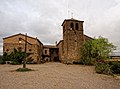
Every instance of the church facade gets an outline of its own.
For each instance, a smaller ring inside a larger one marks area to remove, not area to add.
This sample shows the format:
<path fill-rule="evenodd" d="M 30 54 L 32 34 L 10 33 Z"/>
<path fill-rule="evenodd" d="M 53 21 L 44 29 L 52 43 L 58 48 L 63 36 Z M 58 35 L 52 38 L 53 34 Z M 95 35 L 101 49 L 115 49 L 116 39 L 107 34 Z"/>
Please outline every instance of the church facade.
<path fill-rule="evenodd" d="M 71 18 L 72 19 L 65 19 L 62 24 L 63 30 L 63 40 L 60 41 L 57 45 L 59 49 L 59 59 L 62 61 L 66 61 L 64 62 L 68 61 L 71 62 L 75 61 L 79 61 L 81 56 L 80 53 L 80 49 L 85 41 L 87 41 L 91 39 L 92 39 L 92 38 L 85 35 L 84 34 L 83 25 L 84 21 L 82 21 Z"/>
<path fill-rule="evenodd" d="M 71 18 L 72 19 L 65 19 L 62 24 L 63 30 L 63 40 L 61 40 L 55 45 L 43 45 L 43 44 L 39 39 L 22 34 L 18 34 L 11 36 L 3 38 L 3 53 L 9 53 L 13 52 L 14 48 L 18 49 L 20 51 L 25 51 L 25 43 L 27 43 L 26 48 L 26 52 L 29 53 L 29 52 L 31 53 L 30 57 L 32 58 L 34 62 L 39 63 L 40 63 L 44 60 L 45 61 L 56 61 L 67 62 L 67 61 L 71 62 L 75 61 L 79 61 L 81 56 L 80 53 L 80 49 L 85 41 L 91 40 L 92 38 L 86 35 L 84 35 L 84 31 L 83 26 L 84 21 L 82 21 Z M 27 38 L 25 41 L 25 37 Z"/>

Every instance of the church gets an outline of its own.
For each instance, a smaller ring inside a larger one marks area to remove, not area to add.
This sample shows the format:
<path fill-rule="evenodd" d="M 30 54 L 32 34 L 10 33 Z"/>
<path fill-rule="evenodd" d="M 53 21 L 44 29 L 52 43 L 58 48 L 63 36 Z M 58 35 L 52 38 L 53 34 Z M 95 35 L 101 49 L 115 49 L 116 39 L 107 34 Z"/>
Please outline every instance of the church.
<path fill-rule="evenodd" d="M 32 37 L 27 35 L 28 34 L 21 34 L 21 33 L 10 36 L 3 38 L 3 53 L 7 53 L 10 54 L 14 49 L 18 49 L 16 50 L 25 52 L 24 51 L 32 54 L 26 59 L 30 59 L 34 62 L 39 64 L 40 63 L 43 61 L 55 61 L 66 62 L 70 62 L 79 61 L 81 56 L 80 53 L 80 48 L 82 47 L 83 43 L 87 41 L 92 39 L 92 38 L 84 34 L 84 32 L 83 25 L 84 21 L 82 21 L 71 18 L 72 19 L 65 19 L 62 24 L 61 26 L 63 27 L 63 39 L 58 42 L 57 44 L 53 45 L 45 45 L 37 38 Z"/>

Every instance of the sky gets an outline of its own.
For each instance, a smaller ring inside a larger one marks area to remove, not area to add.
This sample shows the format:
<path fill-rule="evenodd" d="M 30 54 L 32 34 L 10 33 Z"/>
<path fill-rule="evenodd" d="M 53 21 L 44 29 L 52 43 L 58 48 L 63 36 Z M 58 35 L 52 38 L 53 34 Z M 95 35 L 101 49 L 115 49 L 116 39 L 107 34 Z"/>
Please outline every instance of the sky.
<path fill-rule="evenodd" d="M 61 25 L 64 20 L 65 19 L 69 19 L 73 17 L 75 19 L 84 21 L 84 34 L 85 34 L 91 37 L 95 37 L 102 36 L 106 38 L 115 45 L 117 46 L 117 51 L 120 52 L 120 4 L 120 0 L 0 0 L 0 54 L 2 53 L 2 49 L 3 43 L 2 45 L 3 40 L 2 38 L 6 37 L 20 33 L 24 34 L 26 33 L 30 36 L 36 37 L 42 42 L 45 44 L 55 44 L 55 42 L 61 40 L 62 38 L 62 29 Z"/>

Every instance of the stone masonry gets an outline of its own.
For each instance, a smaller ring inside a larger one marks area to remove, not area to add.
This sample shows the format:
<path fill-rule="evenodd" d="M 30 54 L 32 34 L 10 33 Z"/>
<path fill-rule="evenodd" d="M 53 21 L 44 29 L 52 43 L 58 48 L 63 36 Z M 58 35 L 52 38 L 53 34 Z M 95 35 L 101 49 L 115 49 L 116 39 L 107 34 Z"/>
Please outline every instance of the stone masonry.
<path fill-rule="evenodd" d="M 73 19 L 70 19 L 64 20 L 63 25 L 62 23 L 63 29 L 63 45 L 62 43 L 63 47 L 63 50 L 62 48 L 63 55 L 62 56 L 64 60 L 69 61 L 75 61 L 80 60 L 80 49 L 84 41 L 83 35 L 84 37 L 83 32 L 83 22 L 85 21 L 82 21 L 76 20 L 72 18 Z"/>
<path fill-rule="evenodd" d="M 27 40 L 30 44 L 27 44 L 27 52 L 31 52 L 33 54 L 29 55 L 34 59 L 32 60 L 36 62 L 39 63 L 44 60 L 53 61 L 59 61 L 63 62 L 64 61 L 68 61 L 72 62 L 75 61 L 79 61 L 80 59 L 80 49 L 85 41 L 91 40 L 92 38 L 86 35 L 84 35 L 83 26 L 83 22 L 85 21 L 82 21 L 71 18 L 72 19 L 65 19 L 62 24 L 63 30 L 63 40 L 61 40 L 55 45 L 43 45 L 41 41 L 39 41 L 39 39 L 33 37 L 27 36 Z M 15 48 L 19 50 L 24 51 L 25 47 L 25 42 L 21 40 L 23 42 L 19 43 L 20 38 L 25 39 L 25 35 L 21 34 L 17 34 L 15 35 L 3 38 L 3 53 L 7 52 L 8 53 L 14 52 L 13 51 L 14 47 Z M 33 45 L 30 45 L 31 43 Z"/>

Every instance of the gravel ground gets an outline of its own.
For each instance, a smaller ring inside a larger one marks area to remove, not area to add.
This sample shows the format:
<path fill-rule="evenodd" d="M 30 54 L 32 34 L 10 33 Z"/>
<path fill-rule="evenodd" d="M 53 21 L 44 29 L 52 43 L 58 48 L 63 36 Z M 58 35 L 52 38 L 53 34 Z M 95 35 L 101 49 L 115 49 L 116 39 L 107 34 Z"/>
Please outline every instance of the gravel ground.
<path fill-rule="evenodd" d="M 118 77 L 107 76 L 107 75 L 96 74 L 94 70 L 94 66 L 73 65 L 68 65 L 60 63 L 54 63 L 50 62 L 52 63 L 48 63 L 36 65 L 27 65 L 27 67 L 35 70 L 36 71 L 24 72 L 19 72 L 13 71 L 16 69 L 20 67 L 22 67 L 22 65 L 0 65 L 0 89 L 120 89 L 120 78 Z"/>

